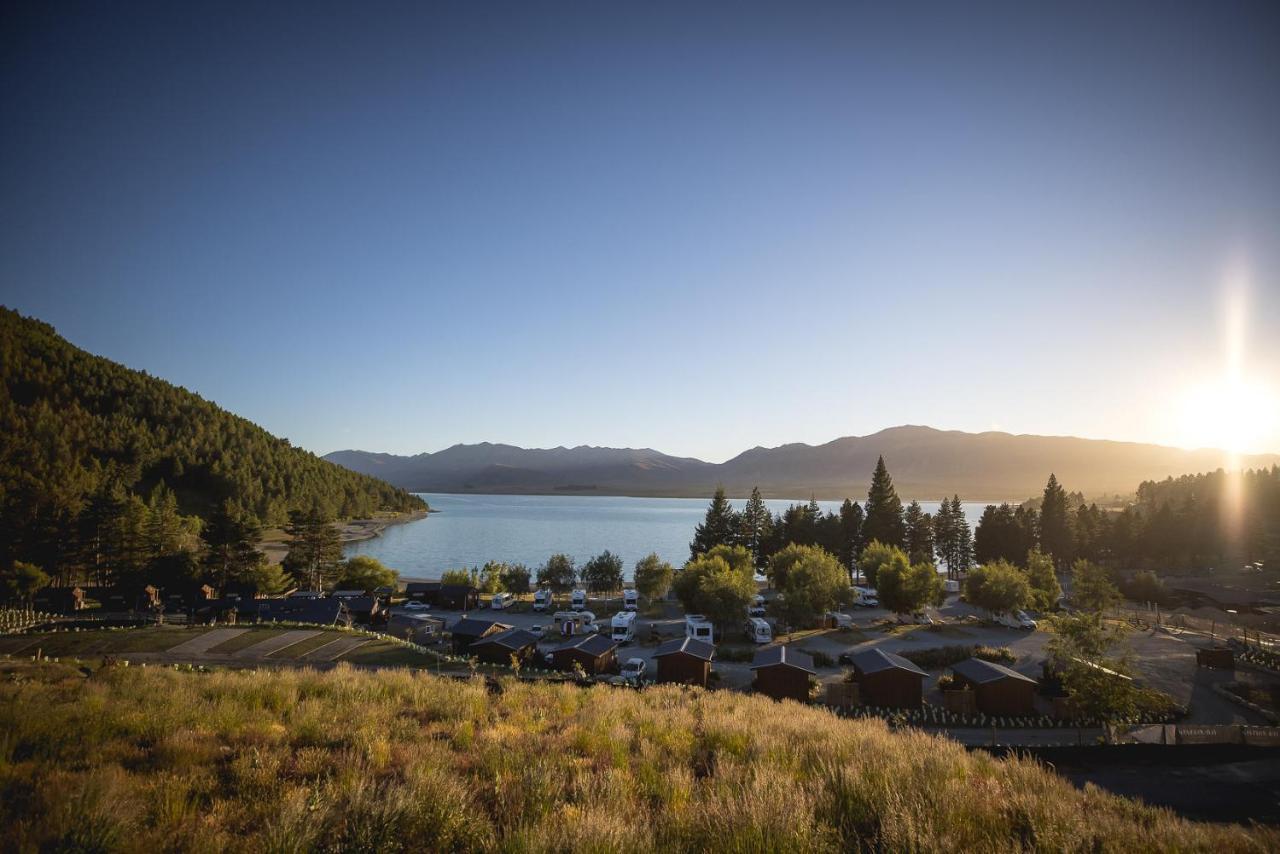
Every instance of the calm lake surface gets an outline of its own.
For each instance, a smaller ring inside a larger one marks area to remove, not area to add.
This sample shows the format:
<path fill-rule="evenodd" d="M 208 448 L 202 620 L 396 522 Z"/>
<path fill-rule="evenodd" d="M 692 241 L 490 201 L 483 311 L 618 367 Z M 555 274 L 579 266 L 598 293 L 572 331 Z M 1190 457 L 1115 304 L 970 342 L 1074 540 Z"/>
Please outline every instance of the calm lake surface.
<path fill-rule="evenodd" d="M 445 494 L 421 494 L 433 509 L 441 511 L 419 521 L 389 527 L 380 537 L 347 546 L 346 555 L 369 554 L 409 578 L 437 578 L 446 569 L 481 566 L 489 560 L 524 563 L 533 570 L 557 551 L 571 555 L 579 564 L 607 549 L 623 557 L 627 579 L 637 561 L 652 551 L 678 567 L 687 560 L 695 527 L 705 515 L 709 499 Z M 966 503 L 963 510 L 971 526 L 975 526 L 985 504 Z M 779 499 L 765 501 L 771 512 L 778 513 L 797 501 Z M 823 511 L 838 511 L 841 501 L 819 501 Z M 925 511 L 935 513 L 939 504 L 922 502 Z M 744 499 L 731 503 L 740 510 Z"/>

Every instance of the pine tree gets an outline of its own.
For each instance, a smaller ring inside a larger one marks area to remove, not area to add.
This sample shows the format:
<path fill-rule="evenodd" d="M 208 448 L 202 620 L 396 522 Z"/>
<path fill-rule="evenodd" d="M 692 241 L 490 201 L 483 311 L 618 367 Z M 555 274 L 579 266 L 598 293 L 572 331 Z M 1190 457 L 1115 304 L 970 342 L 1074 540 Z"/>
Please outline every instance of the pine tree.
<path fill-rule="evenodd" d="M 953 521 L 955 531 L 953 544 L 954 554 L 948 558 L 948 569 L 957 575 L 961 572 L 968 570 L 973 560 L 973 535 L 965 517 L 961 501 L 958 494 L 953 496 L 951 503 L 950 514 Z"/>
<path fill-rule="evenodd" d="M 766 546 L 772 525 L 772 517 L 765 504 L 758 487 L 753 487 L 751 495 L 739 517 L 739 531 L 738 542 L 752 552 L 756 568 L 763 568 L 767 561 Z"/>
<path fill-rule="evenodd" d="M 865 518 L 862 528 L 862 538 L 865 543 L 874 540 L 886 545 L 905 547 L 906 537 L 902 503 L 897 494 L 882 456 L 878 460 L 873 476 L 865 508 Z"/>
<path fill-rule="evenodd" d="M 285 568 L 295 575 L 298 581 L 314 591 L 323 591 L 326 582 L 331 579 L 342 556 L 342 546 L 337 530 L 333 527 L 331 517 L 321 509 L 316 508 L 306 513 L 296 511 L 291 514 L 291 522 L 285 529 L 290 538 L 288 552 L 284 561 Z"/>
<path fill-rule="evenodd" d="M 1063 569 L 1070 563 L 1072 548 L 1072 532 L 1068 515 L 1067 498 L 1065 491 L 1056 479 L 1056 475 L 1051 474 L 1044 491 L 1039 520 L 1040 544 L 1044 552 L 1051 556 L 1059 570 Z"/>
<path fill-rule="evenodd" d="M 862 531 L 864 520 L 862 506 L 846 498 L 841 507 L 839 519 L 841 538 L 841 545 L 837 552 L 837 556 L 849 572 L 852 579 L 856 562 L 862 547 Z"/>
<path fill-rule="evenodd" d="M 906 547 L 911 563 L 932 563 L 934 559 L 934 543 L 933 520 L 930 514 L 925 513 L 918 501 L 913 500 L 905 510 L 904 521 L 906 528 Z"/>
<path fill-rule="evenodd" d="M 201 531 L 201 537 L 207 548 L 204 563 L 207 572 L 215 587 L 224 594 L 230 582 L 242 580 L 246 575 L 252 574 L 263 561 L 263 555 L 255 547 L 261 531 L 255 521 L 239 512 L 230 502 L 224 502 L 210 517 Z"/>
<path fill-rule="evenodd" d="M 737 516 L 728 501 L 723 487 L 717 487 L 703 523 L 696 527 L 694 541 L 690 544 L 691 560 L 719 545 L 736 545 L 739 522 Z"/>

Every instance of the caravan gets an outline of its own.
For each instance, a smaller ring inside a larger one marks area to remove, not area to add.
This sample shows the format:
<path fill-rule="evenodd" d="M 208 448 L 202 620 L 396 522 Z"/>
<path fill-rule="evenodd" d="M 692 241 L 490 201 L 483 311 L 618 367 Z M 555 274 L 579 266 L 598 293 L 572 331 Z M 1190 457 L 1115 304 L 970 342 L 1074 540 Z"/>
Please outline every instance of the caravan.
<path fill-rule="evenodd" d="M 639 594 L 637 589 L 633 588 L 628 588 L 623 590 L 623 606 L 625 611 L 632 612 L 636 612 L 638 609 Z"/>
<path fill-rule="evenodd" d="M 762 618 L 756 617 L 752 617 L 747 620 L 744 627 L 746 638 L 754 643 L 761 644 L 766 644 L 771 643 L 773 639 L 772 630 L 768 622 Z"/>
<path fill-rule="evenodd" d="M 702 614 L 688 614 L 685 619 L 686 627 L 686 637 L 714 644 L 714 629 L 712 623 Z"/>
<path fill-rule="evenodd" d="M 611 637 L 613 641 L 620 643 L 631 643 L 635 637 L 635 626 L 637 614 L 633 611 L 623 611 L 614 615 L 611 621 Z"/>
<path fill-rule="evenodd" d="M 535 593 L 533 607 L 534 611 L 541 612 L 548 610 L 553 605 L 553 592 L 547 589 L 540 589 Z"/>
<path fill-rule="evenodd" d="M 578 589 L 572 591 L 570 604 L 571 610 L 580 611 L 586 608 L 587 597 L 586 590 Z"/>

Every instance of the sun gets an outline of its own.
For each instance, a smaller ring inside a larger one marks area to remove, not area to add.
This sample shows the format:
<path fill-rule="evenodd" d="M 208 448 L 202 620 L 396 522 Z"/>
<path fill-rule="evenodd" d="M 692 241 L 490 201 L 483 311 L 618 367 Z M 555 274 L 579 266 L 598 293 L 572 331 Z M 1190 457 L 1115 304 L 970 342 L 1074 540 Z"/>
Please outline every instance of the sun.
<path fill-rule="evenodd" d="M 1185 392 L 1178 417 L 1178 430 L 1181 435 L 1180 446 L 1192 448 L 1216 448 L 1235 454 L 1253 453 L 1274 450 L 1264 446 L 1280 432 L 1280 404 L 1273 389 L 1260 380 L 1241 377 L 1193 386 Z"/>

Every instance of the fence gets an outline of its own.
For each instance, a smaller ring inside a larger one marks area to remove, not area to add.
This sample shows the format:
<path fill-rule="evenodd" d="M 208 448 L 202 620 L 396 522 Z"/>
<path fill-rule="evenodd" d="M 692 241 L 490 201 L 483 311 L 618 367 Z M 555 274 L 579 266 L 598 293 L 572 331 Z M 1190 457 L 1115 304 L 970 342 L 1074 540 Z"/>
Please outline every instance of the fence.
<path fill-rule="evenodd" d="M 1113 609 L 1106 616 L 1141 630 L 1159 627 L 1175 635 L 1185 634 L 1200 635 L 1215 640 L 1238 640 L 1245 645 L 1269 650 L 1280 651 L 1280 636 L 1249 626 L 1239 619 L 1237 615 L 1225 614 L 1222 620 L 1212 619 L 1176 612 L 1168 613 L 1156 606 L 1151 608 L 1129 607 Z"/>

